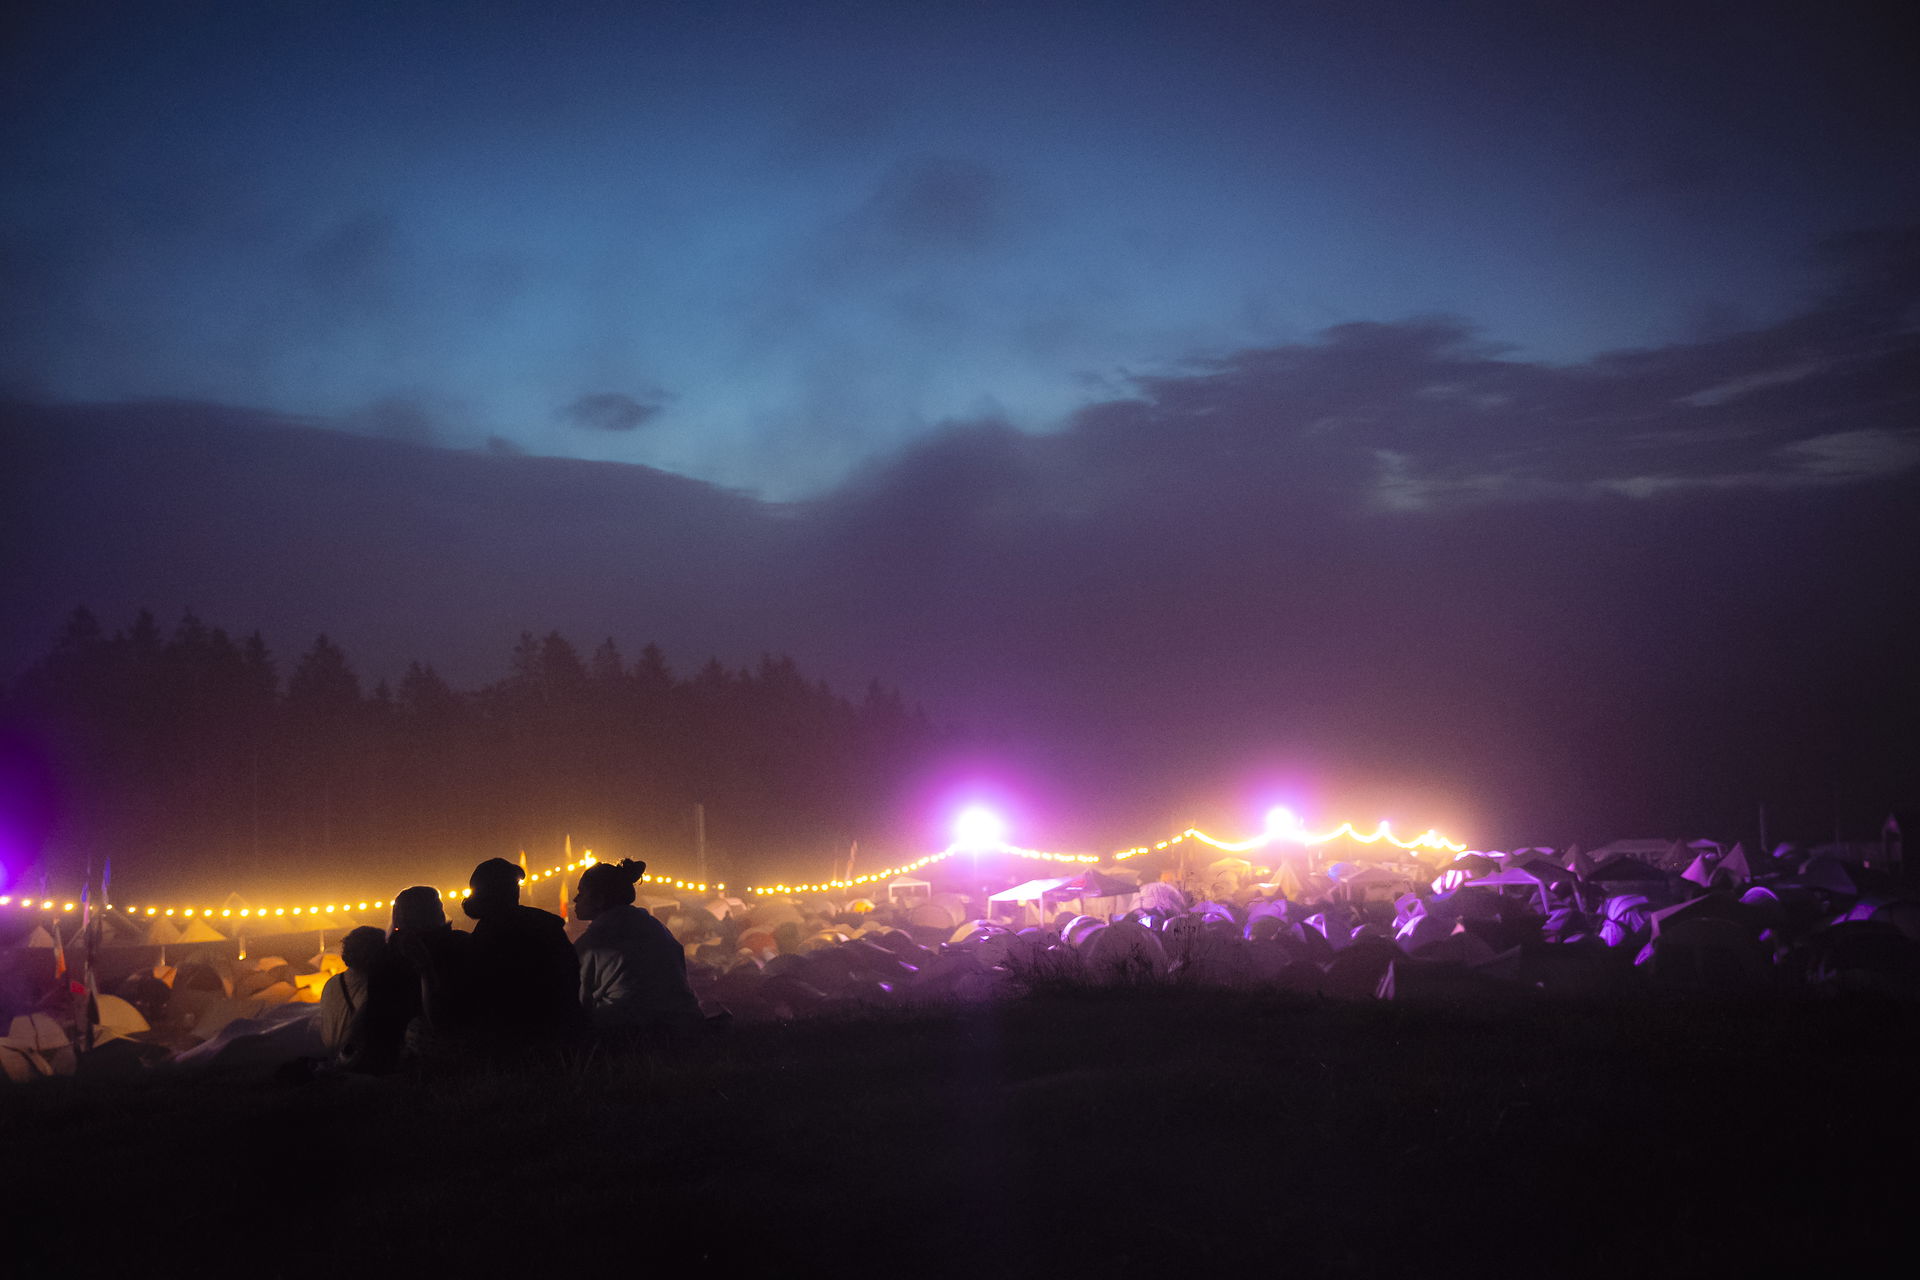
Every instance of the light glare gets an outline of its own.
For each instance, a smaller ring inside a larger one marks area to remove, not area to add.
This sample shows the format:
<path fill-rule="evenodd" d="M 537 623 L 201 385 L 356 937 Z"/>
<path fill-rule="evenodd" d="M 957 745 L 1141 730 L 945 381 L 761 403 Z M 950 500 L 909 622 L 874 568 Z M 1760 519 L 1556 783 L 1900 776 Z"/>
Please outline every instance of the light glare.
<path fill-rule="evenodd" d="M 1006 834 L 1006 823 L 996 813 L 982 806 L 974 806 L 962 811 L 954 822 L 955 844 L 964 849 L 979 849 L 995 847 L 1003 842 Z"/>

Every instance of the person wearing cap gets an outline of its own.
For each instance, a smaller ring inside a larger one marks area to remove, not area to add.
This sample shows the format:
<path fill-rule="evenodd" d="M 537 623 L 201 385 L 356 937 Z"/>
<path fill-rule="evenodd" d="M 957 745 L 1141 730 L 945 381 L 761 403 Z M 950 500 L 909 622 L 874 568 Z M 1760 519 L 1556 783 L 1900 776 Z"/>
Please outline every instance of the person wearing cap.
<path fill-rule="evenodd" d="M 636 884 L 645 871 L 645 863 L 625 859 L 618 864 L 598 863 L 581 875 L 573 902 L 574 914 L 589 925 L 574 945 L 580 959 L 580 1000 L 596 1032 L 654 1037 L 669 1036 L 700 1021 L 700 1009 L 689 984 L 684 949 L 653 914 L 634 905 Z"/>
<path fill-rule="evenodd" d="M 499 1049 L 563 1039 L 583 1030 L 586 1022 L 578 1000 L 579 962 L 559 916 L 519 903 L 519 882 L 526 872 L 515 864 L 496 857 L 478 865 L 470 877 L 471 894 L 462 903 L 466 913 L 473 921 L 471 955 L 473 968 L 475 1029 L 481 1038 Z"/>

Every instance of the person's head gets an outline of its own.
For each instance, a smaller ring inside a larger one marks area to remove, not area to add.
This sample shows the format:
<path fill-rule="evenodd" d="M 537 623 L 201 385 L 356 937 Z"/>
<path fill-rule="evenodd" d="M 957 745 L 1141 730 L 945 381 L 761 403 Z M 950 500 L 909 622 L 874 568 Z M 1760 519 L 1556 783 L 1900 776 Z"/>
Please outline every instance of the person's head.
<path fill-rule="evenodd" d="M 479 864 L 470 875 L 470 895 L 463 901 L 463 908 L 470 917 L 478 919 L 491 912 L 518 904 L 520 882 L 525 875 L 523 868 L 502 858 L 491 858 Z"/>
<path fill-rule="evenodd" d="M 623 859 L 619 864 L 598 863 L 588 868 L 579 878 L 573 903 L 573 912 L 578 919 L 589 921 L 615 906 L 633 903 L 636 895 L 634 886 L 645 873 L 646 863 Z"/>
<path fill-rule="evenodd" d="M 341 958 L 349 970 L 356 971 L 368 970 L 377 964 L 385 947 L 385 934 L 375 926 L 361 926 L 349 931 L 341 941 Z"/>
<path fill-rule="evenodd" d="M 445 926 L 447 922 L 439 891 L 432 886 L 414 886 L 400 892 L 393 900 L 391 916 L 391 927 L 396 930 L 424 931 Z"/>

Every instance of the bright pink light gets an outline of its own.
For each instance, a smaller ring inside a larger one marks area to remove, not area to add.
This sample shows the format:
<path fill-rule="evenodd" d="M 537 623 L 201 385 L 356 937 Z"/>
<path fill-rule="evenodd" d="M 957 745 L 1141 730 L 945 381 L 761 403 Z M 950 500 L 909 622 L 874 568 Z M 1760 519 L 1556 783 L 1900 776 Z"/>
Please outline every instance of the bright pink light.
<path fill-rule="evenodd" d="M 1006 824 L 999 815 L 982 806 L 973 806 L 964 810 L 956 817 L 953 828 L 956 846 L 963 849 L 980 849 L 996 847 L 1005 842 Z"/>

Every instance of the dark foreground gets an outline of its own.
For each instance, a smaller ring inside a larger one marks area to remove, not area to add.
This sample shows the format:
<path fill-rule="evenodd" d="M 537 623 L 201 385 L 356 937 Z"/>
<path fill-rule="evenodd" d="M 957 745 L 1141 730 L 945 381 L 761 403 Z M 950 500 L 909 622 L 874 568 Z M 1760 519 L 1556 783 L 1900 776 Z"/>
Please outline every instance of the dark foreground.
<path fill-rule="evenodd" d="M 1569 1006 L 1488 1020 L 1387 1003 L 1346 1005 L 1222 993 L 1143 991 L 1037 998 L 960 1011 L 742 1028 L 670 1059 L 581 1056 L 430 1079 L 273 1082 L 254 1077 L 52 1081 L 0 1091 L 8 1275 L 544 1275 L 602 1266 L 715 1275 L 1187 1275 L 1272 1274 L 1672 1275 L 1878 1266 L 1902 1253 L 1916 1203 L 1920 1024 L 1911 1012 L 1876 1003 Z"/>

